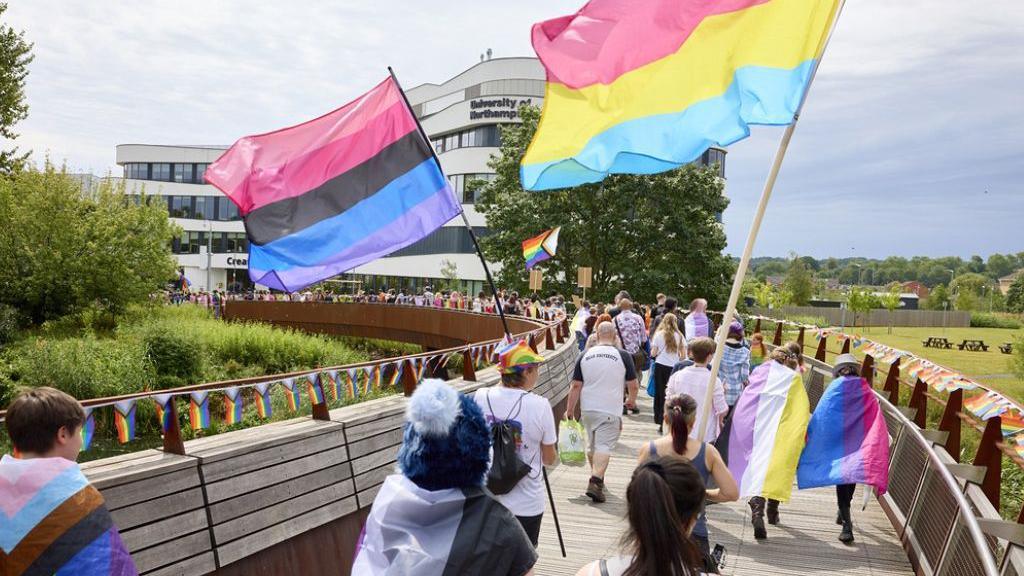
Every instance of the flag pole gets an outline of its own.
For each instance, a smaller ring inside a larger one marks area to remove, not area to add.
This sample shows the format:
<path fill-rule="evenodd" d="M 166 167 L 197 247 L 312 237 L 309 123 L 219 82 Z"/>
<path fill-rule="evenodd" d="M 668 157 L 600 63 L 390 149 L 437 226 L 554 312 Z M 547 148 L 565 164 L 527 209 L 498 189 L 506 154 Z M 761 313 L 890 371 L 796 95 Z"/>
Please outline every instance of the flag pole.
<path fill-rule="evenodd" d="M 503 309 L 500 298 L 487 263 L 479 244 L 478 239 L 470 224 L 459 199 L 455 198 L 459 205 L 461 218 L 468 232 L 484 270 L 486 279 L 494 297 L 496 308 L 500 317 L 506 338 L 511 340 L 511 333 Z M 392 68 L 388 66 L 387 68 L 406 105 L 412 114 L 421 135 L 424 139 L 439 170 L 444 174 L 441 164 L 434 150 L 429 138 L 412 109 L 411 105 Z"/>
<path fill-rule="evenodd" d="M 714 386 L 719 372 L 729 325 L 734 315 L 755 242 L 783 160 L 819 66 L 830 41 L 846 0 L 840 0 L 836 13 L 823 44 L 821 53 L 815 62 L 792 121 L 787 127 L 780 141 L 769 173 L 765 182 L 740 261 L 735 275 L 728 302 L 715 338 L 716 347 L 712 362 L 709 383 L 703 402 L 702 413 L 698 422 L 703 423 L 698 432 L 698 442 L 704 442 L 713 400 Z"/>

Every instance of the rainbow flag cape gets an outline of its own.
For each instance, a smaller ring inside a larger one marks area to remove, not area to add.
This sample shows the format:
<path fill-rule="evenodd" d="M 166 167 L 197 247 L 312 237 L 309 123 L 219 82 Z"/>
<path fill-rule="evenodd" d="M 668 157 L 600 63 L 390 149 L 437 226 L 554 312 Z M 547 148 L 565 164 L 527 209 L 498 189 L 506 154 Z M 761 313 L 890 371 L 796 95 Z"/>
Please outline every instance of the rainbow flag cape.
<path fill-rule="evenodd" d="M 789 500 L 799 458 L 804 445 L 809 417 L 809 402 L 800 374 L 777 362 L 769 361 L 759 367 L 750 374 L 749 384 L 738 400 L 734 410 L 729 446 L 729 468 L 739 485 L 741 498 L 760 496 L 785 502 Z"/>
<path fill-rule="evenodd" d="M 191 426 L 193 431 L 207 428 L 210 426 L 209 395 L 209 391 L 197 391 L 190 393 L 190 403 L 189 410 Z"/>
<path fill-rule="evenodd" d="M 85 413 L 85 420 L 81 429 L 82 439 L 82 451 L 88 450 L 94 436 L 95 428 L 95 419 L 92 408 L 84 407 L 83 409 Z"/>
<path fill-rule="evenodd" d="M 136 404 L 135 400 L 125 400 L 114 404 L 115 427 L 117 432 L 119 443 L 127 443 L 135 439 L 136 419 Z"/>
<path fill-rule="evenodd" d="M 25 576 L 37 574 L 76 574 L 102 576 L 135 576 L 137 572 L 127 549 L 123 543 L 100 494 L 87 480 L 75 462 L 59 458 L 18 459 L 5 454 L 0 461 L 0 566 L 5 576 Z"/>
<path fill-rule="evenodd" d="M 224 421 L 226 425 L 232 425 L 240 423 L 243 418 L 243 413 L 244 405 L 241 390 L 237 387 L 232 387 L 224 390 L 224 408 L 225 412 Z"/>
<path fill-rule="evenodd" d="M 808 425 L 806 445 L 800 458 L 797 473 L 799 489 L 846 484 L 862 484 L 874 486 L 879 496 L 887 491 L 888 479 L 889 447 L 888 431 L 876 397 L 866 379 L 856 376 L 847 376 L 834 380 L 828 387 L 817 405 Z"/>
<path fill-rule="evenodd" d="M 365 94 L 338 109 L 304 123 L 264 134 L 241 138 L 206 170 L 205 177 L 239 207 L 250 243 L 248 266 L 252 281 L 279 290 L 294 291 L 383 256 L 421 240 L 462 210 L 396 81 L 389 77 Z"/>
<path fill-rule="evenodd" d="M 527 271 L 540 262 L 547 260 L 555 256 L 556 252 L 560 227 L 556 227 L 539 235 L 522 242 L 523 255 L 526 262 Z"/>
<path fill-rule="evenodd" d="M 273 412 L 272 406 L 271 387 L 273 383 L 269 382 L 255 384 L 254 388 L 256 392 L 256 409 L 259 417 L 265 419 L 271 417 Z"/>
<path fill-rule="evenodd" d="M 296 385 L 295 378 L 289 378 L 282 380 L 282 384 L 286 390 L 286 399 L 289 410 L 295 412 L 301 405 L 300 389 Z"/>
<path fill-rule="evenodd" d="M 312 404 L 316 405 L 323 404 L 325 401 L 324 391 L 319 378 L 318 374 L 311 374 L 303 378 L 306 380 L 307 388 L 307 392 L 311 400 Z"/>
<path fill-rule="evenodd" d="M 161 424 L 161 430 L 163 434 L 167 433 L 171 426 L 171 418 L 172 412 L 169 405 L 173 400 L 172 394 L 157 394 L 152 397 L 154 402 L 158 419 Z"/>
<path fill-rule="evenodd" d="M 547 73 L 547 85 L 539 127 L 521 163 L 522 186 L 530 191 L 560 188 L 601 181 L 610 173 L 650 174 L 676 168 L 699 158 L 711 145 L 726 146 L 748 136 L 750 124 L 785 125 L 792 122 L 835 17 L 839 0 L 647 0 L 639 3 L 622 0 L 591 0 L 575 14 L 534 24 L 531 42 Z"/>

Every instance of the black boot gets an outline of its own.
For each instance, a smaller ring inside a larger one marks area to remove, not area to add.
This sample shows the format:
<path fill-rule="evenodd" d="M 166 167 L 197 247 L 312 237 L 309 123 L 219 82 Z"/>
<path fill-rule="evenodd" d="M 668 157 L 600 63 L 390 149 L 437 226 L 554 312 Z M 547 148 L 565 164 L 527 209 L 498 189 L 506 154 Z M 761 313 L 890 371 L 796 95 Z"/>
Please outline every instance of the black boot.
<path fill-rule="evenodd" d="M 835 520 L 836 525 L 840 525 L 840 527 L 843 523 L 842 515 L 841 510 L 837 511 L 836 522 Z"/>
<path fill-rule="evenodd" d="M 752 511 L 751 522 L 754 532 L 755 539 L 762 540 L 767 538 L 767 534 L 764 522 L 765 500 L 763 497 L 752 497 L 748 503 Z"/>
<path fill-rule="evenodd" d="M 840 508 L 840 517 L 842 521 L 842 530 L 838 540 L 846 544 L 850 544 L 854 542 L 853 528 L 851 514 L 849 507 Z"/>
<path fill-rule="evenodd" d="M 768 498 L 767 503 L 766 515 L 769 524 L 774 525 L 779 524 L 779 507 L 780 501 Z"/>

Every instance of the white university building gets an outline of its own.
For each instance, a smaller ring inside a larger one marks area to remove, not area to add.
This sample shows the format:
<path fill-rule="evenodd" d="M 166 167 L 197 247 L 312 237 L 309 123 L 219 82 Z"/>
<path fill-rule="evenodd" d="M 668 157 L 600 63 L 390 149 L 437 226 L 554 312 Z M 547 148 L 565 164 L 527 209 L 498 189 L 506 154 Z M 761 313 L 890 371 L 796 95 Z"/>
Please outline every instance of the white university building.
<path fill-rule="evenodd" d="M 184 231 L 172 244 L 172 251 L 194 289 L 207 290 L 219 289 L 240 290 L 252 287 L 247 271 L 248 242 L 236 207 L 213 186 L 202 183 L 204 169 L 224 152 L 227 146 L 124 144 L 116 146 L 116 163 L 122 167 L 129 193 L 138 193 L 144 186 L 146 194 L 165 196 L 170 218 Z M 474 210 L 474 198 L 466 193 L 466 183 L 475 179 L 488 180 L 495 176 L 487 165 L 489 158 L 500 150 L 500 125 L 518 122 L 517 109 L 521 104 L 542 105 L 544 92 L 544 71 L 536 58 L 500 58 L 484 60 L 441 84 L 424 84 L 407 90 L 407 96 L 430 139 L 455 192 L 478 235 L 486 234 L 485 218 Z M 336 290 L 395 288 L 415 289 L 438 283 L 445 260 L 455 264 L 464 290 L 474 294 L 484 288 L 485 275 L 460 217 L 454 219 L 422 241 L 337 277 L 346 282 Z M 724 150 L 712 149 L 697 162 L 706 165 L 717 163 L 724 177 Z M 239 135 L 251 132 L 244 127 L 239 127 Z"/>

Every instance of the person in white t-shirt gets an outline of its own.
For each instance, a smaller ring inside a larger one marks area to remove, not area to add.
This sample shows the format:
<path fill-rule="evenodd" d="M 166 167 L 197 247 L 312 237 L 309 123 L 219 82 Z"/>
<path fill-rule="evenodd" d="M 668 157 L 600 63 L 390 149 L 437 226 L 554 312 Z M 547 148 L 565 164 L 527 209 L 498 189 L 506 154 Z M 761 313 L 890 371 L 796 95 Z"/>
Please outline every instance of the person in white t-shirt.
<path fill-rule="evenodd" d="M 686 393 L 697 401 L 697 420 L 690 432 L 690 438 L 698 438 L 700 426 L 705 426 L 704 442 L 714 443 L 721 431 L 722 424 L 729 409 L 726 399 L 724 385 L 720 378 L 716 378 L 713 392 L 712 409 L 706 424 L 703 420 L 704 406 L 708 387 L 710 383 L 710 372 L 707 367 L 716 350 L 716 342 L 710 338 L 702 337 L 689 342 L 688 353 L 694 364 L 672 374 L 666 388 L 666 398 Z"/>
<path fill-rule="evenodd" d="M 661 434 L 664 419 L 665 391 L 675 364 L 679 362 L 681 357 L 686 357 L 686 342 L 678 326 L 678 318 L 672 313 L 666 313 L 662 316 L 651 340 L 651 354 L 655 357 L 654 374 L 655 393 L 653 410 L 654 414 L 654 422 L 659 425 L 659 434 Z"/>
<path fill-rule="evenodd" d="M 558 461 L 556 447 L 557 437 L 552 407 L 546 398 L 530 392 L 536 385 L 543 357 L 532 350 L 525 341 L 521 340 L 499 352 L 499 367 L 502 377 L 501 385 L 477 390 L 474 398 L 490 425 L 503 421 L 510 423 L 515 433 L 518 458 L 531 467 L 531 472 L 520 480 L 508 493 L 494 496 L 518 519 L 533 545 L 537 546 L 545 503 L 542 465 L 554 466 Z"/>

